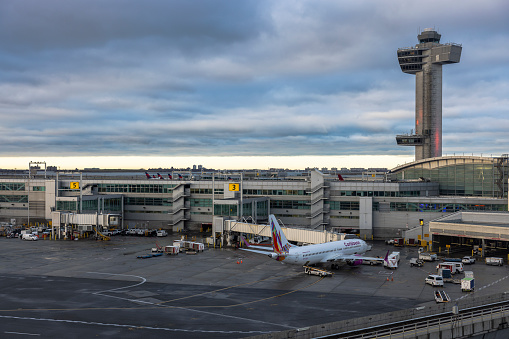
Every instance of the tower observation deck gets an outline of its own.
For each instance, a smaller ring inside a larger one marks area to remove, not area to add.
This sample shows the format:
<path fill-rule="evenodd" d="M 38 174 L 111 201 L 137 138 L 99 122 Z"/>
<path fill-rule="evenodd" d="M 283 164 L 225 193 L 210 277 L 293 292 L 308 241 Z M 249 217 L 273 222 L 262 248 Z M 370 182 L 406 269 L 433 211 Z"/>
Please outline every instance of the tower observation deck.
<path fill-rule="evenodd" d="M 440 44 L 441 35 L 434 30 L 427 28 L 418 35 L 419 42 L 415 47 L 399 48 L 397 52 L 398 59 L 402 72 L 416 75 L 415 128 L 415 134 L 405 135 L 396 135 L 397 145 L 415 146 L 415 160 L 442 156 L 442 64 L 459 63 L 462 49 L 461 45 L 453 43 Z"/>

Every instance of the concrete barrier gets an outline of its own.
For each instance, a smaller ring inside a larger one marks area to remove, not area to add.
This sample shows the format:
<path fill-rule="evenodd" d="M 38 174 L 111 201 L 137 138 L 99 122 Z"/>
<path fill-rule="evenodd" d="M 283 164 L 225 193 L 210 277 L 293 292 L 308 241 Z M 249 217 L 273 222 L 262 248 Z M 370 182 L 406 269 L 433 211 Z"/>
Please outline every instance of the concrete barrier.
<path fill-rule="evenodd" d="M 423 306 L 410 309 L 380 314 L 346 320 L 284 331 L 271 333 L 249 337 L 255 339 L 275 339 L 296 338 L 301 339 L 312 338 L 344 332 L 356 330 L 423 317 L 432 315 L 447 314 L 451 314 L 453 306 L 458 306 L 460 311 L 468 308 L 490 304 L 509 300 L 509 293 L 501 293 L 488 296 L 469 298 L 461 300 L 456 303 L 431 304 L 424 304 Z M 485 333 L 506 328 L 509 321 L 509 316 L 501 315 L 495 318 L 478 320 L 470 324 L 457 324 L 448 328 L 444 325 L 444 330 L 440 332 L 426 334 L 418 339 L 432 339 L 461 338 L 460 333 L 465 332 L 465 335 L 472 335 L 481 333 Z"/>

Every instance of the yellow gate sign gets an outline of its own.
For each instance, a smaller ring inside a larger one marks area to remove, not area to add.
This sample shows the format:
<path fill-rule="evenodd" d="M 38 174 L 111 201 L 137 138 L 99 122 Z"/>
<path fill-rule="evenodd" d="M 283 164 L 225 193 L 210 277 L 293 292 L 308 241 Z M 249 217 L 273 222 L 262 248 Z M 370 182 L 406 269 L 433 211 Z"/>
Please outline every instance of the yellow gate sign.
<path fill-rule="evenodd" d="M 237 183 L 230 183 L 229 186 L 229 191 L 239 191 L 240 189 L 240 185 Z"/>
<path fill-rule="evenodd" d="M 70 189 L 76 190 L 74 189 L 79 189 L 79 182 L 70 182 Z"/>

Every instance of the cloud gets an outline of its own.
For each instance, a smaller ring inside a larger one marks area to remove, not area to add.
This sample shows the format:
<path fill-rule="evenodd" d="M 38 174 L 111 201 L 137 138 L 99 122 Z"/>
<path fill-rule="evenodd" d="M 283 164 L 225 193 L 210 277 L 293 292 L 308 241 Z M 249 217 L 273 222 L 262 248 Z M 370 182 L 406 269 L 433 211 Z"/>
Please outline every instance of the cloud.
<path fill-rule="evenodd" d="M 497 0 L 482 4 L 474 1 L 428 2 L 429 6 L 440 10 L 415 12 L 413 4 L 402 1 L 383 3 L 376 1 L 357 2 L 305 1 L 147 1 L 110 1 L 105 3 L 46 1 L 34 1 L 0 3 L 0 106 L 2 155 L 162 155 L 166 156 L 251 155 L 276 155 L 413 154 L 413 148 L 396 146 L 395 135 L 409 132 L 414 126 L 415 77 L 401 72 L 396 57 L 397 48 L 416 45 L 419 28 L 434 27 L 442 33 L 442 42 L 450 41 L 464 44 L 460 64 L 443 66 L 443 110 L 444 152 L 508 153 L 502 149 L 507 143 L 509 70 L 504 58 L 509 45 L 508 3 Z"/>

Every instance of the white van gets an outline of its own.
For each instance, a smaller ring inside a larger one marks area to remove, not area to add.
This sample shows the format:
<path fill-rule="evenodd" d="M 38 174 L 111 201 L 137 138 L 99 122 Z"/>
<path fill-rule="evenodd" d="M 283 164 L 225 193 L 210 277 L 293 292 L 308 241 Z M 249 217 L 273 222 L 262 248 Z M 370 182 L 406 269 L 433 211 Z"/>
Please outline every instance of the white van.
<path fill-rule="evenodd" d="M 157 233 L 157 237 L 164 237 L 168 235 L 168 233 L 164 230 L 158 230 Z"/>
<path fill-rule="evenodd" d="M 434 286 L 444 286 L 443 277 L 439 275 L 430 275 L 425 279 L 425 283 Z"/>
<path fill-rule="evenodd" d="M 38 240 L 38 236 L 33 234 L 25 234 L 27 233 L 21 235 L 21 237 L 22 240 L 30 240 L 34 241 Z"/>

